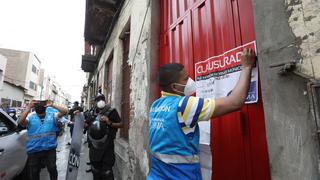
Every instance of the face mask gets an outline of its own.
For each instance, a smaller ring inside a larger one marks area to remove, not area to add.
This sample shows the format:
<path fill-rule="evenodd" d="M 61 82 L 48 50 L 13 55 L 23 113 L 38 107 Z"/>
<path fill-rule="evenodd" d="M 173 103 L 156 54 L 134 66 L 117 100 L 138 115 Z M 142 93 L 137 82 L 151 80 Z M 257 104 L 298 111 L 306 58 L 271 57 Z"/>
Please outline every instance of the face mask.
<path fill-rule="evenodd" d="M 45 113 L 46 109 L 46 107 L 40 105 L 36 105 L 38 106 L 35 106 L 35 110 L 37 114 L 41 114 Z"/>
<path fill-rule="evenodd" d="M 177 84 L 181 86 L 184 86 L 185 87 L 184 90 L 183 94 L 187 96 L 189 96 L 196 92 L 196 85 L 194 81 L 189 77 L 187 82 L 186 85 L 184 85 L 176 83 Z"/>
<path fill-rule="evenodd" d="M 101 100 L 97 102 L 97 106 L 100 110 L 101 109 L 105 107 L 105 101 Z"/>

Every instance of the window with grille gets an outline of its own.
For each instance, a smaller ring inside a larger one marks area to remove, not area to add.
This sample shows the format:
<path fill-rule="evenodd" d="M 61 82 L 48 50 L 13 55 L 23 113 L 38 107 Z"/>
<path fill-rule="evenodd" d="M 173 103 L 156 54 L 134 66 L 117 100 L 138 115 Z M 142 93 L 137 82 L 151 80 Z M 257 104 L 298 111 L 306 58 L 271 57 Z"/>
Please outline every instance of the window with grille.
<path fill-rule="evenodd" d="M 4 109 L 9 108 L 11 105 L 11 99 L 3 98 L 1 98 L 1 107 Z"/>
<path fill-rule="evenodd" d="M 35 65 L 32 65 L 32 72 L 36 74 L 37 74 L 38 71 Z"/>
<path fill-rule="evenodd" d="M 21 107 L 22 106 L 22 102 L 20 101 L 16 101 L 17 105 L 16 103 L 17 106 L 15 107 Z"/>
<path fill-rule="evenodd" d="M 29 88 L 35 90 L 36 92 L 37 88 L 37 85 L 32 81 L 30 81 L 29 86 Z"/>
<path fill-rule="evenodd" d="M 21 107 L 22 103 L 21 101 L 13 100 L 12 101 L 12 105 L 10 106 L 15 107 Z"/>
<path fill-rule="evenodd" d="M 12 100 L 12 107 L 17 107 L 17 101 L 16 100 Z"/>

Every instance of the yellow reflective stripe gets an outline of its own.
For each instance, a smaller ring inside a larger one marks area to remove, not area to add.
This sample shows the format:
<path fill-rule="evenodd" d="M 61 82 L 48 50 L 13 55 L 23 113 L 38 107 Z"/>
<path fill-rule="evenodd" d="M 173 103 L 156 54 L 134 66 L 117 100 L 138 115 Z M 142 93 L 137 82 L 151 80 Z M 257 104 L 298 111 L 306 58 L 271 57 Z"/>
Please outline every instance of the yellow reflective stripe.
<path fill-rule="evenodd" d="M 211 99 L 211 106 L 209 116 L 209 118 L 211 118 L 214 112 L 215 108 L 215 100 L 213 99 Z"/>
<path fill-rule="evenodd" d="M 193 106 L 194 98 L 195 97 L 190 97 L 188 100 L 187 105 L 184 112 L 183 116 L 183 120 L 186 121 L 188 117 L 192 106 Z"/>
<path fill-rule="evenodd" d="M 161 93 L 162 97 L 169 96 L 179 96 L 177 97 L 181 96 L 176 94 L 165 92 L 166 91 L 161 91 Z"/>
<path fill-rule="evenodd" d="M 210 107 L 208 107 L 209 105 L 208 101 L 210 100 L 204 99 L 204 104 L 198 119 L 198 121 L 204 120 L 203 119 L 207 113 L 207 109 Z"/>
<path fill-rule="evenodd" d="M 186 122 L 187 126 L 189 126 L 189 128 L 192 123 L 196 115 L 196 114 L 198 107 L 199 107 L 201 111 L 202 105 L 199 104 L 199 99 L 201 98 L 195 97 L 194 98 L 194 103 L 193 101 L 192 106 L 188 115 L 188 117 L 185 122 Z"/>

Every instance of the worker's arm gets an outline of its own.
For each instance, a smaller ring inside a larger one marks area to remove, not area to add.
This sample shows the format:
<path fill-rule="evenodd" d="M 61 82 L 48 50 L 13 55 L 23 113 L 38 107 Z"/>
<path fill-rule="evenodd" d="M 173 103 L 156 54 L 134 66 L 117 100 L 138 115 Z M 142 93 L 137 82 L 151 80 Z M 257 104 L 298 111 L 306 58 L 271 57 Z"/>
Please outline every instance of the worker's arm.
<path fill-rule="evenodd" d="M 111 124 L 111 122 L 107 125 L 109 125 L 113 128 L 123 128 L 123 122 L 122 121 L 117 123 L 112 122 Z"/>
<path fill-rule="evenodd" d="M 24 127 L 27 126 L 28 122 L 27 117 L 28 115 L 31 111 L 34 106 L 34 105 L 36 102 L 37 101 L 33 100 L 27 105 L 27 107 L 25 111 L 21 113 L 20 118 L 18 121 L 18 124 Z"/>
<path fill-rule="evenodd" d="M 246 49 L 246 47 L 243 51 L 242 56 L 242 69 L 240 77 L 235 87 L 230 95 L 226 97 L 216 99 L 215 102 L 215 109 L 213 114 L 213 118 L 214 117 L 220 116 L 237 110 L 240 110 L 244 103 L 246 99 L 249 88 L 249 86 L 251 79 L 251 72 L 255 62 L 254 53 L 252 49 Z"/>
<path fill-rule="evenodd" d="M 123 128 L 123 123 L 116 109 L 114 109 L 110 112 L 109 117 L 109 118 L 105 115 L 104 115 L 101 117 L 101 121 L 106 123 L 107 124 L 111 127 L 114 128 Z"/>

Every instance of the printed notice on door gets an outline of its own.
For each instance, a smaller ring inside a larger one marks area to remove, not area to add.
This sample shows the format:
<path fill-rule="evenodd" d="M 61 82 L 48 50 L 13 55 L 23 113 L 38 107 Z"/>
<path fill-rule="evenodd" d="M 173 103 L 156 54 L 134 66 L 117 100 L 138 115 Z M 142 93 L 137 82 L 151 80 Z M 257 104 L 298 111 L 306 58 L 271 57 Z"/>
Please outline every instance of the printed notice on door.
<path fill-rule="evenodd" d="M 237 82 L 240 76 L 241 68 L 241 56 L 243 48 L 250 48 L 256 50 L 255 40 L 247 44 L 237 47 L 226 52 L 220 55 L 212 57 L 204 61 L 199 62 L 195 64 L 196 90 L 197 96 L 205 98 L 213 97 L 214 98 L 226 97 L 231 93 Z M 246 104 L 256 103 L 258 100 L 258 69 L 256 65 L 252 71 L 250 87 L 246 100 Z"/>

